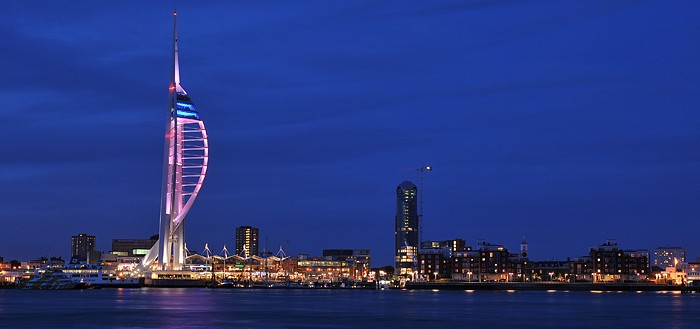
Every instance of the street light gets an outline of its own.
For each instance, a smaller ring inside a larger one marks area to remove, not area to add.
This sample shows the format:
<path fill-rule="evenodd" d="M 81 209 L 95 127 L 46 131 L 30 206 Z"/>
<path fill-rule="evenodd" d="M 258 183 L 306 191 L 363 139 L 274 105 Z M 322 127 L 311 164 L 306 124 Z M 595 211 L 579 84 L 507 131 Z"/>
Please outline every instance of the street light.
<path fill-rule="evenodd" d="M 471 277 L 473 273 L 470 271 L 468 272 L 467 273 L 469 277 L 469 282 L 471 282 L 471 280 L 472 282 Z"/>

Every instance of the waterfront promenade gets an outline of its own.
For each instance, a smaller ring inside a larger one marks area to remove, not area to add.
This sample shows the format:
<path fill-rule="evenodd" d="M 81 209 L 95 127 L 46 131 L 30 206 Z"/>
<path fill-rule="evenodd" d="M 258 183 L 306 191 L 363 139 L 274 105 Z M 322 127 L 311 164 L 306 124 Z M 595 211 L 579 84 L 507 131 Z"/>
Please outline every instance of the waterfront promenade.
<path fill-rule="evenodd" d="M 523 283 L 521 282 L 407 282 L 403 288 L 413 290 L 421 290 L 425 289 L 434 290 L 502 290 L 500 291 L 512 290 L 521 291 L 526 290 L 579 291 L 663 291 L 687 293 L 686 292 L 700 293 L 700 286 L 667 285 L 647 283 L 570 283 L 548 282 Z"/>

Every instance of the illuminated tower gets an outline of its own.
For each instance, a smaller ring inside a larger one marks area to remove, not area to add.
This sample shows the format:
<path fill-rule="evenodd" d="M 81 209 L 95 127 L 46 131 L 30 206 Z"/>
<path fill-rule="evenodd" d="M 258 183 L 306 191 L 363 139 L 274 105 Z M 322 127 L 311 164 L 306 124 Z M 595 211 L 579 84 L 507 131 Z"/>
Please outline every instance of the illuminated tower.
<path fill-rule="evenodd" d="M 172 74 L 169 88 L 165 135 L 163 177 L 161 200 L 160 228 L 159 239 L 142 261 L 141 265 L 147 269 L 157 258 L 159 270 L 181 270 L 186 256 L 185 251 L 185 217 L 193 204 L 201 188 L 207 170 L 208 160 L 208 139 L 204 124 L 190 97 L 182 87 L 180 83 L 178 55 L 178 43 L 175 11 L 174 16 L 174 27 L 172 61 Z"/>
<path fill-rule="evenodd" d="M 417 189 L 416 185 L 409 181 L 405 181 L 396 188 L 397 204 L 397 208 L 395 218 L 395 275 L 400 276 L 412 276 L 416 270 L 417 261 L 419 228 L 417 206 Z"/>

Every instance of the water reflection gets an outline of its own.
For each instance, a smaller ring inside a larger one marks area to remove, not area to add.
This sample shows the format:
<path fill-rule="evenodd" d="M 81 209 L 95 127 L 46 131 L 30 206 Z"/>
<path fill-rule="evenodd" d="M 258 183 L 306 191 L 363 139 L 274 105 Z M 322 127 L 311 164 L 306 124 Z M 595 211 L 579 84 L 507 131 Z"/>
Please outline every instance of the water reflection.
<path fill-rule="evenodd" d="M 700 295 L 689 295 L 642 293 L 614 293 L 523 291 L 412 291 L 390 290 L 383 291 L 343 290 L 247 290 L 175 289 L 152 288 L 148 289 L 110 289 L 77 291 L 0 291 L 0 315 L 4 327 L 77 327 L 135 327 L 150 328 L 169 327 L 257 327 L 308 328 L 339 327 L 343 328 L 378 327 L 424 328 L 429 327 L 505 327 L 517 323 L 519 327 L 539 328 L 642 327 L 689 328 L 700 321 Z"/>

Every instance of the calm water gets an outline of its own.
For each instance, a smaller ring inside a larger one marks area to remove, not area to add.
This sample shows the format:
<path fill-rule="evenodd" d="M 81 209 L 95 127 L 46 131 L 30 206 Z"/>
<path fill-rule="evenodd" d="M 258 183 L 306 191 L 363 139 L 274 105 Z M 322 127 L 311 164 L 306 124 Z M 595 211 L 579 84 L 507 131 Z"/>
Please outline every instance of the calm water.
<path fill-rule="evenodd" d="M 260 290 L 162 289 L 145 288 L 141 289 L 112 289 L 69 291 L 32 291 L 0 290 L 0 328 L 32 327 L 82 327 L 86 328 L 107 327 L 175 327 L 179 328 L 202 327 L 246 328 L 251 327 L 296 328 L 380 328 L 504 328 L 508 327 L 531 328 L 616 328 L 700 328 L 700 294 L 634 293 L 549 292 L 541 291 L 505 292 L 481 291 L 403 291 L 341 290 Z"/>

